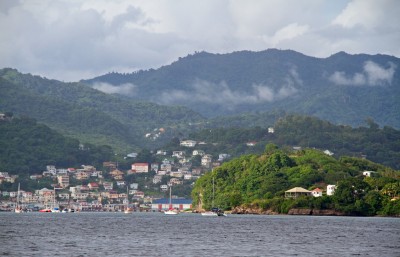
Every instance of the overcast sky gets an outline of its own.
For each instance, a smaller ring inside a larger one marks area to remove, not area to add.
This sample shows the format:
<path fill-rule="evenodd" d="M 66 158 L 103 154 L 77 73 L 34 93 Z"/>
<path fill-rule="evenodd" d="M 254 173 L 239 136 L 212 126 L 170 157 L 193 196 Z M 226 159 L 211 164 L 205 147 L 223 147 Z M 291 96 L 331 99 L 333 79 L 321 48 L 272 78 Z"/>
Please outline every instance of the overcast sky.
<path fill-rule="evenodd" d="M 242 50 L 262 51 L 269 48 L 290 49 L 315 57 L 327 57 L 339 51 L 350 53 L 387 54 L 400 57 L 400 1 L 396 0 L 193 0 L 56 0 L 0 0 L 0 68 L 11 67 L 25 73 L 30 73 L 64 81 L 76 81 L 104 74 L 111 71 L 130 72 L 141 69 L 158 68 L 196 51 L 205 51 L 213 53 L 226 53 Z"/>

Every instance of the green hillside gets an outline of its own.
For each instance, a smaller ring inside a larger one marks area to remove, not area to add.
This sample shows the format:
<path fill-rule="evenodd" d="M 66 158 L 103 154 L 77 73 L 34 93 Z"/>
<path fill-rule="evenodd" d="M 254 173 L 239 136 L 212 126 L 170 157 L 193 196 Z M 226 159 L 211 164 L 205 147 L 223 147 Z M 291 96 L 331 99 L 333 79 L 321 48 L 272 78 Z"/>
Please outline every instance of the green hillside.
<path fill-rule="evenodd" d="M 12 112 L 17 115 L 25 115 L 33 118 L 69 136 L 77 138 L 82 141 L 97 144 L 106 144 L 123 153 L 154 143 L 144 138 L 145 134 L 158 128 L 168 128 L 166 134 L 174 135 L 176 127 L 182 127 L 183 131 L 187 123 L 202 120 L 201 116 L 184 107 L 166 107 L 150 103 L 140 102 L 103 93 L 78 83 L 64 83 L 59 81 L 46 79 L 28 74 L 22 74 L 13 69 L 1 69 L 0 74 L 0 84 L 2 89 L 0 93 L 0 111 L 7 112 Z M 162 142 L 162 138 L 158 141 Z"/>
<path fill-rule="evenodd" d="M 20 118 L 8 118 L 4 120 L 0 120 L 0 170 L 9 172 L 12 174 L 18 174 L 22 175 L 39 173 L 45 170 L 46 165 L 55 165 L 59 167 L 78 167 L 83 164 L 98 165 L 100 166 L 104 160 L 110 160 L 114 154 L 111 148 L 107 146 L 97 146 L 89 144 L 81 145 L 78 140 L 69 138 L 64 136 L 42 124 L 38 124 L 34 119 L 24 117 Z"/>
<path fill-rule="evenodd" d="M 192 192 L 192 196 L 195 206 L 209 210 L 213 205 L 226 210 L 230 210 L 236 207 L 240 206 L 270 210 L 277 213 L 286 213 L 292 208 L 333 209 L 347 214 L 366 215 L 400 215 L 400 201 L 390 201 L 394 197 L 399 197 L 400 191 L 400 172 L 369 161 L 351 157 L 343 157 L 338 160 L 317 150 L 308 149 L 295 152 L 281 150 L 272 144 L 266 146 L 265 153 L 259 155 L 245 155 L 226 163 L 203 176 L 197 181 Z M 302 187 L 306 189 L 321 188 L 325 189 L 328 184 L 338 185 L 334 197 L 326 196 L 317 198 L 311 197 L 301 197 L 297 199 L 284 199 L 285 191 L 295 187 Z M 375 171 L 373 177 L 366 178 L 361 175 L 364 170 Z M 213 187 L 215 192 L 213 198 Z"/>
<path fill-rule="evenodd" d="M 252 120 L 257 126 L 251 128 L 241 127 L 231 128 L 225 127 L 206 129 L 190 134 L 189 138 L 193 140 L 207 142 L 208 144 L 196 147 L 216 156 L 222 152 L 237 156 L 244 154 L 255 153 L 263 153 L 265 144 L 273 143 L 286 148 L 298 147 L 307 148 L 315 148 L 323 150 L 328 150 L 333 153 L 335 157 L 346 156 L 364 157 L 372 161 L 383 164 L 396 169 L 400 169 L 400 131 L 387 126 L 380 128 L 379 125 L 370 119 L 366 121 L 366 126 L 355 128 L 349 126 L 335 125 L 329 122 L 313 117 L 289 114 L 279 119 L 274 123 L 270 122 L 260 126 L 263 123 L 256 120 Z M 256 145 L 250 147 L 245 144 L 249 142 L 256 142 Z M 268 133 L 268 127 L 274 128 L 274 133 Z"/>

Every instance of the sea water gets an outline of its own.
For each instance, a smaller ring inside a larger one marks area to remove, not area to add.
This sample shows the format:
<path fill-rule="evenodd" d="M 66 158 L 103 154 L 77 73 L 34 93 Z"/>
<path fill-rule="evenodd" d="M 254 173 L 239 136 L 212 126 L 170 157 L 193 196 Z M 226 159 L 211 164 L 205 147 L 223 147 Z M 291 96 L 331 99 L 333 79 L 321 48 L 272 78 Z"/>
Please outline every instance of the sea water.
<path fill-rule="evenodd" d="M 0 213 L 0 256 L 381 256 L 400 257 L 400 218 L 364 217 L 341 217 L 229 215 L 225 217 L 207 217 L 196 214 L 165 215 L 161 213 L 27 213 L 20 214 L 9 213 Z"/>

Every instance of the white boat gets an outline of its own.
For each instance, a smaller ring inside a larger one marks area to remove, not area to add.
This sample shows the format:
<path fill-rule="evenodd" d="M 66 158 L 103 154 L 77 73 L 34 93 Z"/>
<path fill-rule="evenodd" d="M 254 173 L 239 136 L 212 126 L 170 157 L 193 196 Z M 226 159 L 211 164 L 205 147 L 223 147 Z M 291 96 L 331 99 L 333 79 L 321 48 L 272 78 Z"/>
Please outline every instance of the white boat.
<path fill-rule="evenodd" d="M 227 216 L 222 210 L 216 207 L 211 207 L 213 208 L 209 211 L 206 211 L 201 213 L 202 216 Z M 214 206 L 215 191 L 215 187 L 214 176 L 213 178 L 213 189 L 212 202 L 212 206 Z"/>
<path fill-rule="evenodd" d="M 200 214 L 203 216 L 217 216 L 219 215 L 215 212 L 209 211 L 207 211 Z"/>
<path fill-rule="evenodd" d="M 180 213 L 176 210 L 172 209 L 169 210 L 164 212 L 164 214 L 169 215 L 176 215 Z"/>
<path fill-rule="evenodd" d="M 172 188 L 170 185 L 170 190 L 169 205 L 169 210 L 165 211 L 164 214 L 169 215 L 175 215 L 179 214 L 179 211 L 175 209 L 172 208 Z"/>

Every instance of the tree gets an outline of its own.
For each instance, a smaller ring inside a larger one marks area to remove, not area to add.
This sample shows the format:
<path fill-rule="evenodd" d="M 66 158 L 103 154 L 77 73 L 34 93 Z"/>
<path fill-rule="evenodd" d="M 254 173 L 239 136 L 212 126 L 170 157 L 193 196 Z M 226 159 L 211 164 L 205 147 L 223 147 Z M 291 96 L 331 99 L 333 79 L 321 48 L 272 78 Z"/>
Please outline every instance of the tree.
<path fill-rule="evenodd" d="M 365 215 L 369 213 L 365 210 L 364 201 L 364 197 L 370 189 L 369 183 L 364 182 L 361 178 L 351 177 L 340 181 L 334 195 L 335 208 L 348 214 L 358 214 Z"/>

